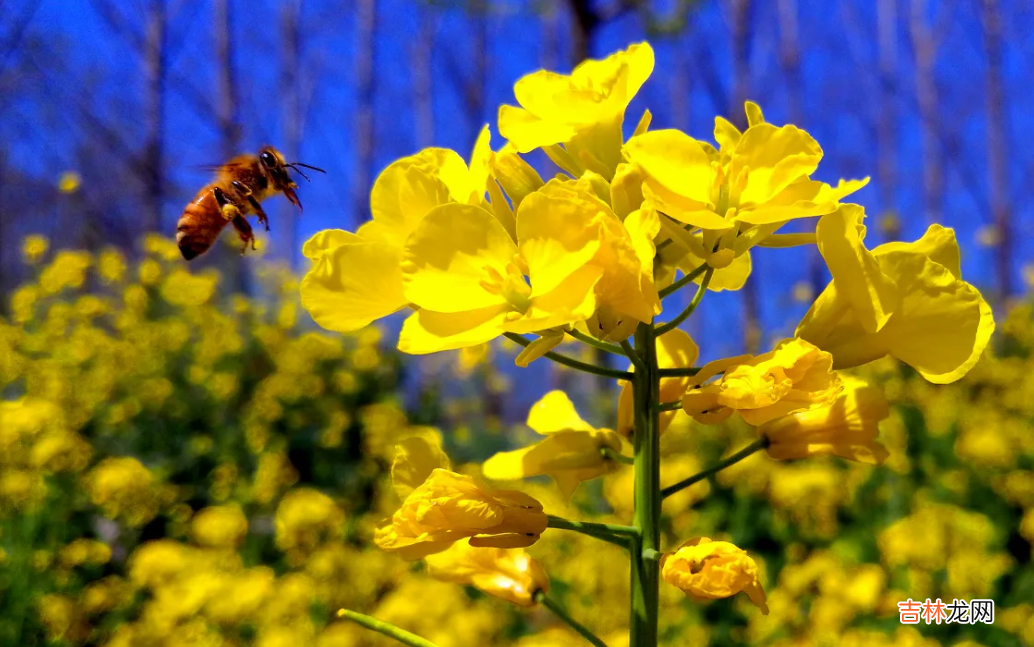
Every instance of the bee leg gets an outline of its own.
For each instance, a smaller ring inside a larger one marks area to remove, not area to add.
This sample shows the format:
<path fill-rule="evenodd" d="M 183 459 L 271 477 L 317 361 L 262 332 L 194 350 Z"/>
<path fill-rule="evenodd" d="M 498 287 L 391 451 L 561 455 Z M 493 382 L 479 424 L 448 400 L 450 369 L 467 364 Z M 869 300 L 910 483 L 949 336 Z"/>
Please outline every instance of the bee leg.
<path fill-rule="evenodd" d="M 264 225 L 266 232 L 270 231 L 268 218 L 257 199 L 256 200 L 251 189 L 242 183 L 236 180 L 231 183 L 242 196 L 246 197 L 250 205 L 257 215 L 259 223 Z"/>
<path fill-rule="evenodd" d="M 220 208 L 220 212 L 225 219 L 231 221 L 240 216 L 241 212 L 239 208 L 226 194 L 222 189 L 217 186 L 213 189 L 213 193 Z"/>
<path fill-rule="evenodd" d="M 253 196 L 249 195 L 248 199 L 252 207 L 257 214 L 259 223 L 265 226 L 266 232 L 270 231 L 269 221 L 267 216 L 260 204 Z"/>
<path fill-rule="evenodd" d="M 239 237 L 244 243 L 240 255 L 244 255 L 248 248 L 249 242 L 252 250 L 256 250 L 255 243 L 255 238 L 251 227 L 245 218 L 241 215 L 237 215 L 231 222 L 238 233 Z"/>

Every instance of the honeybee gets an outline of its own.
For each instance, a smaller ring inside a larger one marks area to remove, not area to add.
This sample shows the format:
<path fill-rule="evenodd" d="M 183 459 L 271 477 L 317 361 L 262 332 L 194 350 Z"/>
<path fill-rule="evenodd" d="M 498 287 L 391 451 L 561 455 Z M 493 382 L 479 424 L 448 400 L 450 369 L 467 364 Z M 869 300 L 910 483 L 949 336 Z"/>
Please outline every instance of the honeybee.
<path fill-rule="evenodd" d="M 213 181 L 201 189 L 185 208 L 177 224 L 177 244 L 184 258 L 189 261 L 208 250 L 227 223 L 232 223 L 244 244 L 241 253 L 245 253 L 249 245 L 255 250 L 254 234 L 245 217 L 254 214 L 269 232 L 268 218 L 260 203 L 280 191 L 301 211 L 302 207 L 295 190 L 299 186 L 288 176 L 288 168 L 292 169 L 308 180 L 301 167 L 325 173 L 323 169 L 298 162 L 287 163 L 281 153 L 271 146 L 266 146 L 257 155 L 249 154 L 238 155 L 225 164 L 215 167 L 216 175 Z"/>

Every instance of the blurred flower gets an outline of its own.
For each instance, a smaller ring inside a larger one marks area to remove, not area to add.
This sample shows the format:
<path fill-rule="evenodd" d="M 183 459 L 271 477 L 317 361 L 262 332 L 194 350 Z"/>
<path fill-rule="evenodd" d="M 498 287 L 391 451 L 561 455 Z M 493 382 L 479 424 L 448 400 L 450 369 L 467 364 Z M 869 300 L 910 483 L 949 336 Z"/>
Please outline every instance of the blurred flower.
<path fill-rule="evenodd" d="M 618 469 L 620 464 L 604 452 L 608 450 L 619 455 L 622 449 L 622 438 L 609 429 L 595 429 L 579 417 L 572 402 L 563 391 L 552 391 L 533 405 L 528 415 L 527 424 L 534 431 L 547 437 L 542 441 L 529 447 L 508 452 L 497 453 L 483 464 L 482 469 L 486 477 L 495 480 L 512 480 L 547 474 L 553 478 L 565 498 L 569 498 L 579 484 Z"/>
<path fill-rule="evenodd" d="M 87 474 L 85 482 L 87 491 L 93 503 L 101 507 L 105 515 L 113 519 L 124 519 L 130 526 L 139 526 L 151 520 L 157 513 L 161 503 L 156 480 L 153 474 L 135 458 L 129 457 L 104 459 Z"/>
<path fill-rule="evenodd" d="M 788 460 L 828 454 L 867 463 L 882 463 L 888 455 L 887 450 L 875 440 L 879 432 L 878 423 L 891 415 L 889 405 L 880 390 L 856 378 L 846 377 L 841 379 L 845 388 L 832 403 L 822 407 L 808 409 L 766 422 L 758 428 L 759 435 L 769 440 L 767 451 L 770 457 L 779 460 Z"/>
<path fill-rule="evenodd" d="M 82 179 L 80 175 L 74 171 L 66 171 L 60 175 L 58 182 L 58 190 L 62 193 L 68 194 L 76 192 L 81 187 Z"/>
<path fill-rule="evenodd" d="M 704 537 L 687 541 L 675 553 L 664 555 L 660 574 L 665 581 L 682 590 L 690 597 L 699 600 L 706 600 L 730 597 L 741 592 L 746 593 L 752 603 L 767 615 L 769 611 L 765 593 L 758 580 L 758 567 L 745 551 L 728 542 L 712 540 Z"/>
<path fill-rule="evenodd" d="M 340 540 L 344 534 L 345 515 L 330 497 L 316 490 L 302 487 L 292 490 L 285 495 L 277 508 L 276 517 L 276 544 L 286 552 L 293 552 L 305 555 L 326 541 Z"/>
<path fill-rule="evenodd" d="M 627 106 L 653 71 L 655 54 L 646 42 L 633 45 L 602 60 L 588 60 L 578 65 L 569 76 L 541 70 L 523 77 L 513 86 L 520 108 L 507 105 L 501 106 L 498 117 L 500 134 L 510 142 L 518 152 L 525 153 L 542 147 L 554 156 L 559 165 L 578 177 L 586 170 L 591 170 L 610 180 L 621 160 L 622 126 Z"/>
<path fill-rule="evenodd" d="M 540 565 L 521 548 L 506 549 L 473 547 L 464 542 L 457 542 L 446 551 L 425 557 L 430 575 L 440 580 L 472 586 L 488 594 L 522 606 L 532 606 L 536 603 L 534 597 L 540 591 L 544 593 L 549 591 L 548 578 Z"/>
<path fill-rule="evenodd" d="M 56 254 L 52 262 L 44 268 L 40 276 L 39 285 L 46 294 L 55 294 L 66 288 L 78 288 L 82 286 L 86 277 L 86 271 L 92 263 L 92 259 L 89 253 L 63 250 Z"/>
<path fill-rule="evenodd" d="M 49 248 L 49 241 L 45 236 L 39 235 L 29 235 L 24 238 L 22 242 L 22 255 L 26 263 L 35 264 L 45 255 Z"/>
<path fill-rule="evenodd" d="M 248 521 L 239 505 L 235 504 L 212 506 L 205 508 L 196 514 L 191 521 L 191 533 L 194 540 L 201 546 L 217 548 L 234 548 L 242 542 L 248 530 Z"/>
<path fill-rule="evenodd" d="M 774 350 L 763 355 L 750 357 L 733 365 L 724 365 L 724 375 L 714 383 L 689 390 L 683 398 L 683 409 L 702 424 L 715 424 L 737 411 L 748 424 L 760 425 L 779 417 L 798 411 L 821 407 L 832 403 L 842 389 L 840 378 L 832 369 L 833 359 L 831 355 L 800 339 L 788 339 L 779 343 Z M 695 380 L 708 379 L 710 371 L 702 369 Z"/>

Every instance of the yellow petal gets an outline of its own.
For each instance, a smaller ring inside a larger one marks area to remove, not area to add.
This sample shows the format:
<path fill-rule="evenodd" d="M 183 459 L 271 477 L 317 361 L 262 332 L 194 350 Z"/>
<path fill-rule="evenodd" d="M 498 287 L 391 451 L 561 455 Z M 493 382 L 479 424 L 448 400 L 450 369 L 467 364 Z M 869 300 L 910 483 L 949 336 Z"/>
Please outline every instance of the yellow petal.
<path fill-rule="evenodd" d="M 396 445 L 396 453 L 391 469 L 392 484 L 398 496 L 404 500 L 411 492 L 422 484 L 436 468 L 451 469 L 450 462 L 441 447 L 442 440 L 439 433 L 436 437 L 417 436 L 404 439 Z"/>
<path fill-rule="evenodd" d="M 874 333 L 884 325 L 900 302 L 896 285 L 881 269 L 878 260 L 864 245 L 861 233 L 864 210 L 859 205 L 844 204 L 834 213 L 823 216 L 818 223 L 816 231 L 818 249 L 828 265 L 839 293 L 848 299 L 864 330 L 869 333 Z"/>
<path fill-rule="evenodd" d="M 317 233 L 304 244 L 302 252 L 305 258 L 315 261 L 326 251 L 344 244 L 361 242 L 360 237 L 353 233 L 338 229 L 322 230 Z"/>
<path fill-rule="evenodd" d="M 631 138 L 624 146 L 624 152 L 630 161 L 639 166 L 648 177 L 669 192 L 706 204 L 710 202 L 713 173 L 709 156 L 697 141 L 680 131 L 671 129 L 648 132 Z"/>
<path fill-rule="evenodd" d="M 520 153 L 527 153 L 542 147 L 570 140 L 577 132 L 575 128 L 568 124 L 555 121 L 547 121 L 536 116 L 526 110 L 514 106 L 502 105 L 499 110 L 498 117 L 498 125 L 500 134 Z"/>
<path fill-rule="evenodd" d="M 514 361 L 515 365 L 523 368 L 528 366 L 532 362 L 544 356 L 551 351 L 562 342 L 566 333 L 562 330 L 542 331 L 539 337 L 534 340 L 519 353 Z"/>
<path fill-rule="evenodd" d="M 563 391 L 555 390 L 545 395 L 530 408 L 527 420 L 527 425 L 536 432 L 544 435 L 566 431 L 594 431 L 593 427 L 579 416 L 572 401 Z"/>
<path fill-rule="evenodd" d="M 643 175 L 635 165 L 622 163 L 618 166 L 610 186 L 610 202 L 615 214 L 623 220 L 631 213 L 642 206 L 644 198 L 642 189 Z"/>
<path fill-rule="evenodd" d="M 410 233 L 429 210 L 450 200 L 449 187 L 431 171 L 419 165 L 414 156 L 396 161 L 385 169 L 374 183 L 370 198 L 371 210 L 374 219 L 378 224 L 378 236 L 397 247 L 402 247 Z"/>
<path fill-rule="evenodd" d="M 512 204 L 514 212 L 518 210 L 524 198 L 541 188 L 544 183 L 537 171 L 518 155 L 509 148 L 509 146 L 495 155 L 493 166 L 493 175 L 502 187 Z"/>
<path fill-rule="evenodd" d="M 364 327 L 373 321 L 398 311 L 408 303 L 404 295 L 399 249 L 383 243 L 361 242 L 341 245 L 323 252 L 318 261 L 301 281 L 301 303 L 319 325 L 327 330 L 350 332 Z"/>
<path fill-rule="evenodd" d="M 778 128 L 770 124 L 761 123 L 748 128 L 738 143 L 729 165 L 729 179 L 735 183 L 740 173 L 746 171 L 748 175 L 746 186 L 740 194 L 739 199 L 740 204 L 762 204 L 773 198 L 795 181 L 814 172 L 823 154 L 818 144 L 808 133 L 791 125 Z"/>
<path fill-rule="evenodd" d="M 404 252 L 403 270 L 406 296 L 413 304 L 441 313 L 457 313 L 506 304 L 505 296 L 487 289 L 483 284 L 493 276 L 506 277 L 509 273 L 508 267 L 518 249 L 505 229 L 494 216 L 479 207 L 457 203 L 451 203 L 435 208 L 427 214 L 408 238 Z"/>
<path fill-rule="evenodd" d="M 642 185 L 645 200 L 651 203 L 655 208 L 671 218 L 680 222 L 711 231 L 724 231 L 736 226 L 736 222 L 719 215 L 704 203 L 695 201 L 674 192 L 654 182 L 648 180 Z"/>
<path fill-rule="evenodd" d="M 715 118 L 714 138 L 722 150 L 729 151 L 734 150 L 742 135 L 738 128 L 726 119 L 719 116 Z"/>
<path fill-rule="evenodd" d="M 512 317 L 503 326 L 507 332 L 523 333 L 536 332 L 577 323 L 589 319 L 596 307 L 595 286 L 600 279 L 602 269 L 595 266 L 587 266 L 579 269 L 569 276 L 564 283 L 551 292 L 534 298 L 524 316 L 516 319 Z"/>
<path fill-rule="evenodd" d="M 875 248 L 872 253 L 877 255 L 900 251 L 924 255 L 949 270 L 956 279 L 961 279 L 961 267 L 960 250 L 953 230 L 937 224 L 929 225 L 927 230 L 919 240 L 910 243 L 904 242 L 894 242 L 886 243 Z"/>
<path fill-rule="evenodd" d="M 599 225 L 595 221 L 596 216 L 605 205 L 594 198 L 586 195 L 551 195 L 540 192 L 527 196 L 517 214 L 517 233 L 522 257 L 528 265 L 533 297 L 553 291 L 579 269 L 585 266 L 599 251 L 601 233 Z"/>
<path fill-rule="evenodd" d="M 425 354 L 474 346 L 490 341 L 502 334 L 508 311 L 504 305 L 456 313 L 439 313 L 426 310 L 419 310 L 406 319 L 400 332 L 398 346 L 400 351 L 411 354 Z"/>
<path fill-rule="evenodd" d="M 752 127 L 761 124 L 765 123 L 764 117 L 761 108 L 756 103 L 749 101 L 745 101 L 745 110 L 748 123 L 748 127 Z"/>

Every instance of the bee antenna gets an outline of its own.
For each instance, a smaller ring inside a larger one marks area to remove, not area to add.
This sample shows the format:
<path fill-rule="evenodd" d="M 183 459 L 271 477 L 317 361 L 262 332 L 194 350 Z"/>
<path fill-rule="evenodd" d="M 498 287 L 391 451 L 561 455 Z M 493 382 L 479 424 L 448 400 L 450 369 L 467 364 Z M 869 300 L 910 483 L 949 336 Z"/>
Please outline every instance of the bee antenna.
<path fill-rule="evenodd" d="M 318 167 L 313 166 L 299 162 L 295 162 L 288 165 L 294 167 L 299 166 L 320 172 L 326 174 L 325 170 Z"/>
<path fill-rule="evenodd" d="M 290 163 L 284 165 L 291 168 L 297 172 L 307 181 L 311 181 L 309 177 L 294 164 Z"/>

